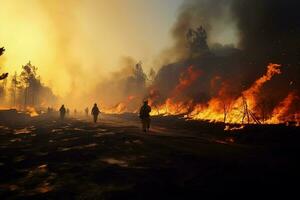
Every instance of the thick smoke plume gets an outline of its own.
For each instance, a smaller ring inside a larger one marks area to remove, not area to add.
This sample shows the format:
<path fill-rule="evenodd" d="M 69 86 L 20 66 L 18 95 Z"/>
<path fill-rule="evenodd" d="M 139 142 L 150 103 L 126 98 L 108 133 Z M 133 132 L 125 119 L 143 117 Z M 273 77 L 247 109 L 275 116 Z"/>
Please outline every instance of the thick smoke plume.
<path fill-rule="evenodd" d="M 184 102 L 186 98 L 192 99 L 193 103 L 204 103 L 218 96 L 228 100 L 225 94 L 232 99 L 241 97 L 246 90 L 265 73 L 266 66 L 270 63 L 279 63 L 282 67 L 280 76 L 274 77 L 271 81 L 265 82 L 257 95 L 256 104 L 263 108 L 268 103 L 268 112 L 272 112 L 275 107 L 292 93 L 295 96 L 299 96 L 300 83 L 296 74 L 300 74 L 300 37 L 300 14 L 297 9 L 300 5 L 300 1 L 266 0 L 257 1 L 239 0 L 186 0 L 172 31 L 174 46 L 163 53 L 163 59 L 169 57 L 172 63 L 164 65 L 159 71 L 151 89 L 150 96 L 156 104 L 170 104 L 170 98 L 174 95 L 172 91 L 180 85 L 185 74 L 192 68 L 196 72 L 201 70 L 201 76 L 189 83 L 189 87 L 177 94 L 176 98 L 171 98 L 172 102 L 179 99 Z M 210 53 L 200 55 L 193 52 L 188 48 L 186 34 L 190 28 L 197 29 L 201 24 L 207 31 Z M 299 106 L 293 110 L 299 111 Z M 273 88 L 277 88 L 275 93 Z"/>
<path fill-rule="evenodd" d="M 263 0 L 258 2 L 243 0 L 186 0 L 183 6 L 172 32 L 175 41 L 173 48 L 168 51 L 180 61 L 192 62 L 193 58 L 189 58 L 189 50 L 187 46 L 185 35 L 189 28 L 203 25 L 208 33 L 208 42 L 212 52 L 216 54 L 226 51 L 230 53 L 235 52 L 234 56 L 230 55 L 232 61 L 228 63 L 222 61 L 215 63 L 211 66 L 207 63 L 201 63 L 201 67 L 208 68 L 214 68 L 221 67 L 217 70 L 226 70 L 228 75 L 242 76 L 245 85 L 255 79 L 257 75 L 262 74 L 267 63 L 272 62 L 279 63 L 284 65 L 283 70 L 286 81 L 293 81 L 293 87 L 299 88 L 299 83 L 295 74 L 299 74 L 300 70 L 299 62 L 300 56 L 300 40 L 299 36 L 300 30 L 300 14 L 297 9 L 300 5 L 300 2 L 295 0 L 290 1 L 276 0 Z M 232 32 L 236 32 L 236 46 L 239 50 L 233 48 L 233 46 L 221 44 L 217 45 L 218 41 L 217 33 L 219 30 L 219 36 L 227 37 L 226 32 L 232 28 Z M 167 69 L 162 68 L 161 74 Z M 205 58 L 200 61 L 204 62 Z"/>
<path fill-rule="evenodd" d="M 208 104 L 213 99 L 221 97 L 219 104 L 228 104 L 229 100 L 240 98 L 242 93 L 252 87 L 255 82 L 265 75 L 267 66 L 271 63 L 280 63 L 281 74 L 265 82 L 256 95 L 256 105 L 261 106 L 267 102 L 269 114 L 281 102 L 293 102 L 298 98 L 300 85 L 298 75 L 300 71 L 299 63 L 300 29 L 298 8 L 300 3 L 295 0 L 286 1 L 280 0 L 262 0 L 258 1 L 240 0 L 185 0 L 179 11 L 178 18 L 171 31 L 174 42 L 171 48 L 165 50 L 158 60 L 165 65 L 154 66 L 161 69 L 156 73 L 152 73 L 151 77 L 146 76 L 139 61 L 129 58 L 124 59 L 119 66 L 120 70 L 110 74 L 109 67 L 102 63 L 100 56 L 104 53 L 99 51 L 97 42 L 90 41 L 91 38 L 98 39 L 93 34 L 105 31 L 99 26 L 86 19 L 94 16 L 88 12 L 84 15 L 79 15 L 76 10 L 89 11 L 93 7 L 101 8 L 101 3 L 91 0 L 89 4 L 75 3 L 70 0 L 62 2 L 46 0 L 37 4 L 38 8 L 46 19 L 47 25 L 52 27 L 51 41 L 54 47 L 52 56 L 56 63 L 50 73 L 57 73 L 57 82 L 65 91 L 69 91 L 65 98 L 60 99 L 59 104 L 63 103 L 72 109 L 76 107 L 80 109 L 97 102 L 109 112 L 116 112 L 136 111 L 143 99 L 148 97 L 154 106 L 181 102 L 178 107 L 190 107 L 184 110 L 188 112 L 197 104 Z M 84 28 L 87 22 L 93 27 L 92 31 L 84 32 Z M 191 42 L 196 41 L 194 37 L 200 40 L 202 45 L 191 45 Z M 205 51 L 198 48 L 191 48 L 205 46 Z M 107 46 L 114 45 L 113 41 Z M 80 26 L 73 22 L 79 22 Z"/>
<path fill-rule="evenodd" d="M 100 99 L 102 105 L 104 105 L 104 112 L 115 112 L 119 113 L 124 112 L 135 111 L 140 103 L 147 93 L 147 89 L 146 85 L 147 77 L 142 68 L 142 63 L 137 61 L 130 57 L 124 57 L 120 63 L 120 70 L 113 73 L 108 77 L 99 82 L 94 89 L 91 94 L 87 94 L 93 99 Z"/>

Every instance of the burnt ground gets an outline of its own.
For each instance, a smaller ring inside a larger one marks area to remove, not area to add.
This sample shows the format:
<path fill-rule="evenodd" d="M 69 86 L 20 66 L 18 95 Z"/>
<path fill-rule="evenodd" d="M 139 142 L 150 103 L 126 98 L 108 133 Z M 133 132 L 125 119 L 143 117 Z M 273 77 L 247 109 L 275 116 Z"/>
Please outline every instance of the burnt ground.
<path fill-rule="evenodd" d="M 109 115 L 101 117 L 100 122 L 96 125 L 85 119 L 69 119 L 64 122 L 60 122 L 54 117 L 41 116 L 25 122 L 3 123 L 0 127 L 0 199 L 155 199 L 198 199 L 206 197 L 225 197 L 238 198 L 282 196 L 286 198 L 293 195 L 297 195 L 299 184 L 299 128 L 281 125 L 271 126 L 247 126 L 242 130 L 223 132 L 224 124 L 212 124 L 204 122 L 186 121 L 177 117 L 153 117 L 153 130 L 147 134 L 141 133 L 137 116 L 129 115 L 115 116 Z"/>

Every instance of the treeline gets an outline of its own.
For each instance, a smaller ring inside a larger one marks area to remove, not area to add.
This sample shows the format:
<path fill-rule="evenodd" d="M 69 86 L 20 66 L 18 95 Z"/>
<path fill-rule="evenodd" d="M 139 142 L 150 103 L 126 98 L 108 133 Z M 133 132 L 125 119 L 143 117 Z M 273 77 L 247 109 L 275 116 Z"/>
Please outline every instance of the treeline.
<path fill-rule="evenodd" d="M 8 78 L 4 79 L 1 83 L 0 87 L 1 103 L 5 104 L 9 107 L 21 109 L 25 109 L 29 107 L 40 108 L 45 108 L 50 105 L 54 105 L 57 101 L 57 97 L 53 93 L 51 89 L 43 84 L 40 77 L 37 72 L 37 67 L 31 64 L 30 60 L 26 65 L 22 66 L 22 70 L 19 74 L 16 72 Z"/>

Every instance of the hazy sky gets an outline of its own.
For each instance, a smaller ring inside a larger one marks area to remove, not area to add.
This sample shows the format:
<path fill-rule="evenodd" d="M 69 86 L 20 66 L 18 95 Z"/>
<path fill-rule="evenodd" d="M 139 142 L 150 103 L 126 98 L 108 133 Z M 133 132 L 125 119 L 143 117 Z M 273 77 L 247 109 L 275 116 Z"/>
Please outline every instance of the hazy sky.
<path fill-rule="evenodd" d="M 130 56 L 137 60 L 142 60 L 148 68 L 151 67 L 152 60 L 165 48 L 171 43 L 170 30 L 176 19 L 178 9 L 183 0 L 60 0 L 0 0 L 0 46 L 6 46 L 5 58 L 1 57 L 1 66 L 12 73 L 31 60 L 33 64 L 37 66 L 43 80 L 52 87 L 57 94 L 64 95 L 73 87 L 83 81 L 88 86 L 88 81 L 95 81 L 110 72 L 118 69 L 121 57 Z"/>

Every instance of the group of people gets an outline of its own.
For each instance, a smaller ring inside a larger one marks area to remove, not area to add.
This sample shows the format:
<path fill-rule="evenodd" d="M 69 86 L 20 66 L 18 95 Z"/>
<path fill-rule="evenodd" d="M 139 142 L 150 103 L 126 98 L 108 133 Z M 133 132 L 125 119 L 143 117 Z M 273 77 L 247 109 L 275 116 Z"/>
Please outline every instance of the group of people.
<path fill-rule="evenodd" d="M 93 116 L 93 120 L 95 124 L 96 122 L 97 124 L 98 116 L 100 113 L 100 109 L 98 107 L 96 103 L 95 103 L 92 109 L 91 113 Z M 59 110 L 60 114 L 60 119 L 63 120 L 64 120 L 65 116 L 67 111 L 64 105 L 62 105 Z M 86 107 L 85 112 L 88 112 L 88 108 L 87 109 Z"/>
<path fill-rule="evenodd" d="M 142 128 L 144 132 L 145 132 L 149 131 L 150 127 L 151 120 L 150 117 L 151 108 L 148 104 L 148 102 L 146 99 L 140 109 L 139 116 L 141 120 L 142 124 Z M 97 123 L 98 117 L 99 113 L 100 115 L 100 110 L 97 105 L 96 103 L 95 103 L 91 111 L 91 115 L 93 115 L 93 119 L 94 123 Z M 65 107 L 66 106 L 62 105 L 59 110 L 61 120 L 64 120 L 66 113 L 67 112 Z M 89 111 L 87 107 L 85 110 L 87 116 Z"/>

